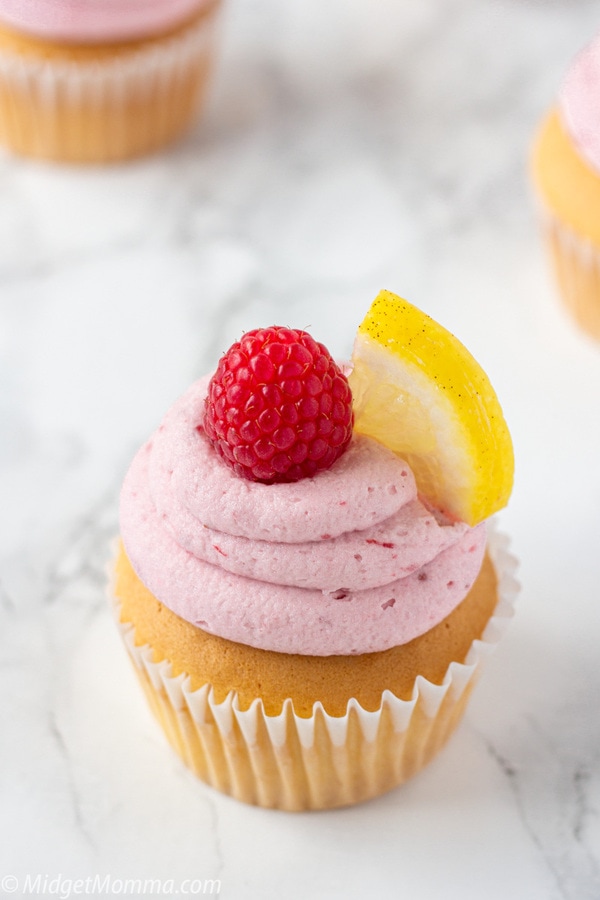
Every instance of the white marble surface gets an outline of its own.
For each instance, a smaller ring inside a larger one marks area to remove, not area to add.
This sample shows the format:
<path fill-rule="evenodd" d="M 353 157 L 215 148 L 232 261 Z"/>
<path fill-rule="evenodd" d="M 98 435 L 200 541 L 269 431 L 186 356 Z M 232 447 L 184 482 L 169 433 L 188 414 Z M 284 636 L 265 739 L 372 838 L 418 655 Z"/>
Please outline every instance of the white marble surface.
<path fill-rule="evenodd" d="M 0 157 L 0 691 L 2 714 L 0 753 L 0 875 L 19 879 L 2 883 L 3 896 L 22 896 L 25 874 L 47 876 L 47 894 L 61 878 L 142 878 L 219 880 L 226 898 L 460 898 L 464 900 L 597 900 L 600 896 L 600 620 L 598 614 L 600 503 L 600 348 L 576 331 L 559 306 L 537 235 L 525 170 L 530 135 L 554 94 L 568 60 L 599 24 L 594 0 L 285 0 L 230 0 L 210 110 L 188 140 L 159 158 L 106 170 L 69 169 Z M 499 518 L 522 562 L 519 613 L 479 686 L 466 719 L 443 755 L 413 782 L 373 803 L 332 813 L 291 815 L 246 808 L 198 783 L 168 749 L 138 691 L 105 603 L 104 568 L 116 524 L 117 494 L 128 460 L 175 397 L 244 329 L 275 321 L 308 327 L 338 355 L 348 354 L 356 326 L 375 293 L 384 286 L 406 295 L 457 333 L 487 369 L 503 402 L 516 444 L 517 476 L 513 500 Z"/>

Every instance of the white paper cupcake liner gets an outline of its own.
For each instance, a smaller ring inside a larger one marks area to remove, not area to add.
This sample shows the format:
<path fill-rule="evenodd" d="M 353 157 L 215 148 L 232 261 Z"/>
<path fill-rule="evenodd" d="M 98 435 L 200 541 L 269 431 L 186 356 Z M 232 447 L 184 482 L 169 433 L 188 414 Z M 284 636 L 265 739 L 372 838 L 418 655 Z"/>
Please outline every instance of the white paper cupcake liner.
<path fill-rule="evenodd" d="M 0 50 L 0 139 L 16 152 L 38 157 L 66 161 L 104 162 L 137 156 L 161 146 L 178 136 L 192 122 L 203 97 L 214 51 L 219 5 L 217 0 L 185 28 L 161 40 L 149 41 L 104 57 L 87 60 L 17 54 Z"/>
<path fill-rule="evenodd" d="M 212 686 L 206 685 L 192 692 L 188 675 L 173 676 L 170 662 L 154 662 L 151 646 L 135 646 L 133 625 L 120 623 L 121 634 L 151 704 L 173 746 L 196 773 L 211 785 L 249 803 L 292 810 L 332 808 L 371 798 L 405 781 L 425 765 L 445 743 L 460 718 L 479 673 L 505 631 L 513 614 L 518 585 L 514 577 L 517 561 L 508 551 L 508 539 L 491 527 L 488 548 L 498 579 L 498 604 L 480 640 L 474 640 L 464 663 L 452 662 L 441 685 L 435 685 L 422 676 L 417 677 L 411 700 L 402 700 L 385 690 L 378 711 L 366 711 L 355 698 L 349 701 L 345 716 L 330 716 L 319 702 L 315 703 L 310 718 L 295 714 L 291 699 L 286 700 L 280 715 L 266 715 L 261 698 L 255 700 L 247 710 L 241 710 L 236 692 L 231 692 L 223 702 L 216 702 Z"/>
<path fill-rule="evenodd" d="M 574 318 L 583 329 L 600 341 L 600 247 L 592 241 L 576 232 L 553 215 L 540 201 L 538 205 L 538 215 L 549 252 L 562 298 L 566 306 Z"/>

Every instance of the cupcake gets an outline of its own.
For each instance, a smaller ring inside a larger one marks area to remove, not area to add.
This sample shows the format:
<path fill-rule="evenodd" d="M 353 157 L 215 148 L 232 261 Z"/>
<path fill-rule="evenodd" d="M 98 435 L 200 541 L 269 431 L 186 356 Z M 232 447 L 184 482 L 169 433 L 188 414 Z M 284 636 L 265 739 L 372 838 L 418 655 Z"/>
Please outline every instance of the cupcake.
<path fill-rule="evenodd" d="M 563 82 L 556 105 L 547 116 L 535 141 L 533 156 L 533 177 L 540 203 L 542 223 L 562 298 L 580 326 L 596 339 L 600 339 L 600 127 L 600 35 L 575 58 Z"/>
<path fill-rule="evenodd" d="M 358 331 L 350 373 L 305 331 L 275 327 L 248 332 L 225 353 L 214 373 L 191 385 L 133 460 L 121 491 L 120 537 L 113 577 L 113 599 L 120 630 L 149 703 L 175 750 L 202 780 L 244 802 L 288 810 L 327 809 L 366 800 L 397 786 L 420 770 L 442 747 L 460 719 L 483 662 L 512 614 L 514 562 L 487 519 L 507 502 L 512 482 L 512 447 L 501 409 L 484 372 L 454 337 L 414 307 L 389 292 L 381 292 Z"/>
<path fill-rule="evenodd" d="M 171 142 L 189 127 L 205 94 L 212 59 L 219 0 L 50 0 L 0 0 L 0 141 L 15 153 L 57 161 L 99 163 L 128 159 L 149 153 Z"/>

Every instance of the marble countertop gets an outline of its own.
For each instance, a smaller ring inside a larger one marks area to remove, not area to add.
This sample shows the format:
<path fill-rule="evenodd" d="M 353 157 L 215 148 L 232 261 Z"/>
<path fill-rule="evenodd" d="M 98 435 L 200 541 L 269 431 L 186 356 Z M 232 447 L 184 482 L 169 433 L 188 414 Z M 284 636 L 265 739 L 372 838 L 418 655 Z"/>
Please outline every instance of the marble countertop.
<path fill-rule="evenodd" d="M 597 598 L 600 581 L 600 416 L 600 348 L 577 331 L 560 307 L 538 236 L 527 174 L 528 147 L 537 122 L 552 101 L 567 61 L 598 27 L 597 3 L 587 0 L 370 0 L 229 0 L 209 109 L 189 138 L 167 153 L 138 163 L 105 169 L 68 168 L 0 157 L 0 694 L 3 706 L 0 751 L 0 877 L 2 896 L 21 896 L 27 873 L 49 894 L 57 880 L 109 876 L 114 894 L 125 878 L 173 879 L 174 890 L 207 891 L 210 879 L 226 898 L 353 898 L 596 900 L 600 897 L 600 621 Z M 514 498 L 498 519 L 521 563 L 518 614 L 479 684 L 466 718 L 443 754 L 414 781 L 378 800 L 352 809 L 320 814 L 283 814 L 243 806 L 198 783 L 169 749 L 139 694 L 105 601 L 105 566 L 117 523 L 117 495 L 128 461 L 169 405 L 243 330 L 275 321 L 309 328 L 339 357 L 349 354 L 357 323 L 381 286 L 403 294 L 456 332 L 488 371 L 505 408 L 517 451 Z"/>

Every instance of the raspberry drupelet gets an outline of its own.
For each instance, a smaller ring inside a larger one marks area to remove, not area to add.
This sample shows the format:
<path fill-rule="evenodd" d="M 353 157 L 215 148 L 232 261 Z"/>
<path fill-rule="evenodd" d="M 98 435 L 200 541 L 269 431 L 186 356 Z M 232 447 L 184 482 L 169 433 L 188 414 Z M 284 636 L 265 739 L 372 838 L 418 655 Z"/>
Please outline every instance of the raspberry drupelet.
<path fill-rule="evenodd" d="M 330 467 L 346 448 L 351 439 L 353 425 L 352 394 L 346 377 L 323 344 L 317 342 L 305 331 L 276 326 L 249 331 L 223 355 L 209 384 L 203 420 L 201 426 L 221 457 L 243 478 L 268 483 L 297 481 Z"/>

